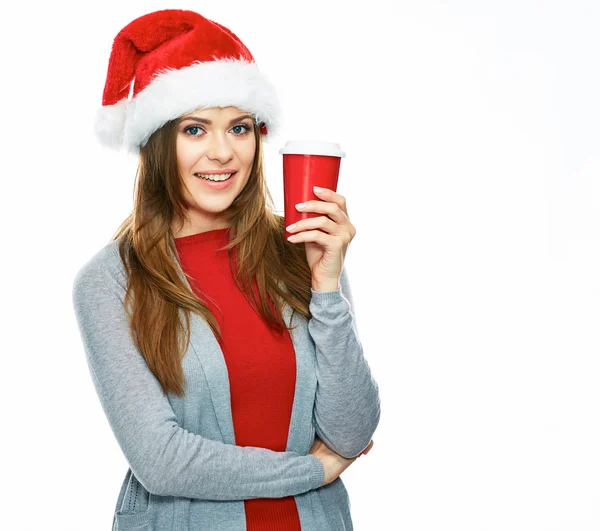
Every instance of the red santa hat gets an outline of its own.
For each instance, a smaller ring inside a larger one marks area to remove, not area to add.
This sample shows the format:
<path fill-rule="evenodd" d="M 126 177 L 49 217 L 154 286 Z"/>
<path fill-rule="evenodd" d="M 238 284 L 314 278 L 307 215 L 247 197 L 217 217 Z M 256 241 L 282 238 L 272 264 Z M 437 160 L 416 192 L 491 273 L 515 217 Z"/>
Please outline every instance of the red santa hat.
<path fill-rule="evenodd" d="M 138 153 L 153 133 L 167 122 L 200 108 L 235 106 L 252 114 L 260 125 L 261 134 L 273 136 L 281 126 L 281 110 L 274 88 L 257 66 L 251 53 L 235 34 L 223 26 L 192 11 L 184 10 L 161 10 L 136 18 L 119 32 L 113 42 L 101 107 L 96 115 L 95 132 L 102 145 L 118 149 L 124 146 L 129 152 Z"/>

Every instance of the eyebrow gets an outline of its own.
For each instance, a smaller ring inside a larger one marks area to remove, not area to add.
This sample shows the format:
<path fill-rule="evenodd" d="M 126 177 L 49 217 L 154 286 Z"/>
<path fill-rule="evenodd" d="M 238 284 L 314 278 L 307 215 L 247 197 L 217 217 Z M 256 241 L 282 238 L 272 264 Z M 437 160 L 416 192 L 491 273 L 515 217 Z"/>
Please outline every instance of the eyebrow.
<path fill-rule="evenodd" d="M 182 118 L 180 122 L 189 121 L 187 120 L 195 121 L 209 125 L 212 125 L 213 122 L 210 120 L 202 118 L 191 116 L 187 116 L 189 117 Z M 249 115 L 243 115 L 233 119 L 228 123 L 231 124 L 248 118 L 253 119 L 253 116 Z"/>

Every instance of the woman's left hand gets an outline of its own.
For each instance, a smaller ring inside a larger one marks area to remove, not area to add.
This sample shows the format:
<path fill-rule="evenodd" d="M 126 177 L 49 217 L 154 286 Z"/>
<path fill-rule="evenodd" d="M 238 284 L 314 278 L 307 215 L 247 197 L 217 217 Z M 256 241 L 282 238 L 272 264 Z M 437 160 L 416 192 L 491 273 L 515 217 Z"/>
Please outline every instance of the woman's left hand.
<path fill-rule="evenodd" d="M 307 261 L 312 273 L 313 285 L 335 282 L 340 280 L 344 260 L 348 246 L 356 234 L 356 229 L 350 221 L 348 215 L 345 196 L 324 187 L 321 192 L 314 193 L 323 200 L 312 200 L 306 202 L 304 208 L 296 208 L 301 212 L 318 212 L 326 215 L 301 220 L 296 223 L 294 228 L 285 228 L 289 232 L 294 233 L 292 243 L 305 242 Z"/>

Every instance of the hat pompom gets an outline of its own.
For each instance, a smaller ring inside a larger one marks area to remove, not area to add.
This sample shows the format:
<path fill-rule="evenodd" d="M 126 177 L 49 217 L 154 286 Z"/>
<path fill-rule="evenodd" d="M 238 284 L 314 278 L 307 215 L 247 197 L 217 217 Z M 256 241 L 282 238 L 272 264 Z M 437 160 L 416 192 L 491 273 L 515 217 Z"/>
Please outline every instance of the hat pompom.
<path fill-rule="evenodd" d="M 123 144 L 124 133 L 127 114 L 127 100 L 123 99 L 115 104 L 102 106 L 97 112 L 95 122 L 95 133 L 97 137 L 102 145 L 110 148 L 117 149 L 121 148 Z"/>

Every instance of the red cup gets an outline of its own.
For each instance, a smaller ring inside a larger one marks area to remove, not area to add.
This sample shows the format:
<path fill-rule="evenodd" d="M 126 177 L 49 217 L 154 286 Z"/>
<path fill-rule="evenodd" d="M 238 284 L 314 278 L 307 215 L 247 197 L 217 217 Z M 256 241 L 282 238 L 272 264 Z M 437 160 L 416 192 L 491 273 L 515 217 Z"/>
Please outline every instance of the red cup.
<path fill-rule="evenodd" d="M 325 214 L 312 212 L 301 212 L 296 209 L 296 204 L 312 200 L 322 200 L 314 194 L 313 185 L 337 191 L 337 187 L 341 158 L 346 156 L 340 149 L 339 144 L 326 142 L 299 140 L 286 141 L 285 146 L 278 152 L 283 155 L 284 205 L 285 227 L 304 219 L 318 217 Z"/>

